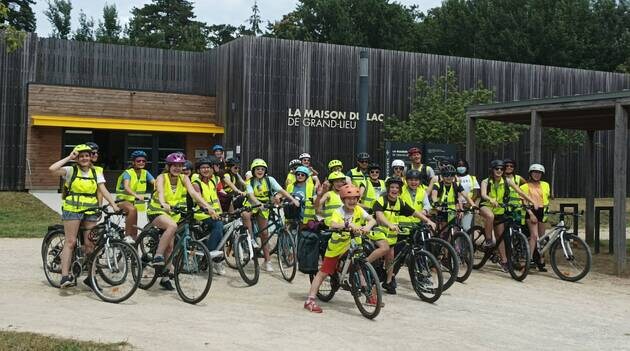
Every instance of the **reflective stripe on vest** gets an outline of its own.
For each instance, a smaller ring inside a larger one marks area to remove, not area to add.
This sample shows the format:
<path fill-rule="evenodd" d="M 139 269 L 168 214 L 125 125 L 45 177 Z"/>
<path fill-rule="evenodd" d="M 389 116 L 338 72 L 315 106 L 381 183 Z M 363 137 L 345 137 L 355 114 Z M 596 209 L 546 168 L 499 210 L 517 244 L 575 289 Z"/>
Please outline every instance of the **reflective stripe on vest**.
<path fill-rule="evenodd" d="M 186 197 L 187 192 L 182 180 L 185 175 L 181 174 L 178 177 L 175 192 L 172 191 L 170 177 L 168 173 L 164 173 L 162 176 L 163 181 L 164 199 L 171 207 L 183 207 L 187 206 Z M 159 198 L 156 185 L 156 189 L 152 196 L 148 208 L 147 214 L 152 215 L 157 215 L 166 214 L 170 216 L 174 221 L 178 222 L 182 215 L 171 213 L 167 214 L 161 206 L 159 202 Z"/>
<path fill-rule="evenodd" d="M 444 191 L 447 189 L 447 184 L 440 182 L 440 188 L 441 192 L 439 202 L 443 204 L 446 204 L 449 209 L 456 210 L 456 201 L 457 197 L 455 195 L 455 188 L 458 184 L 453 183 L 448 187 L 448 191 Z M 455 218 L 456 214 L 455 212 L 448 212 L 447 218 L 449 221 Z"/>
<path fill-rule="evenodd" d="M 68 191 L 64 199 L 62 206 L 63 210 L 71 212 L 82 212 L 91 208 L 98 207 L 97 191 L 98 187 L 96 176 L 97 176 L 97 172 L 95 168 L 90 168 L 87 176 L 83 176 L 78 166 L 73 165 L 73 174 L 70 181 L 71 183 L 67 185 Z"/>
<path fill-rule="evenodd" d="M 340 198 L 339 194 L 332 190 L 328 192 L 328 197 L 324 206 L 323 217 L 324 215 L 324 223 L 328 226 L 330 226 L 332 215 L 334 211 L 344 205 Z"/>
<path fill-rule="evenodd" d="M 367 180 L 367 176 L 357 168 L 355 167 L 350 170 L 351 175 L 350 177 L 353 185 L 359 188 L 362 183 L 363 185 L 366 180 Z"/>
<path fill-rule="evenodd" d="M 389 202 L 384 196 L 380 196 L 374 201 L 379 203 L 384 210 L 383 214 L 389 223 L 397 225 L 400 223 L 400 218 L 402 217 L 400 214 L 401 204 L 401 200 L 399 197 L 396 201 L 395 205 L 391 208 Z M 382 232 L 387 234 L 387 238 L 391 240 L 397 237 L 398 233 L 390 230 L 386 227 L 382 225 L 376 228 Z M 390 241 L 391 244 L 395 243 L 395 239 L 393 242 Z"/>
<path fill-rule="evenodd" d="M 520 206 L 522 201 L 520 195 L 515 191 L 511 190 L 510 193 L 509 204 L 516 206 Z M 520 182 L 522 178 L 518 175 L 513 175 L 513 180 L 516 185 L 520 187 Z"/>
<path fill-rule="evenodd" d="M 325 253 L 325 257 L 335 257 L 341 255 L 347 251 L 349 247 L 351 239 L 349 232 L 333 232 L 327 246 L 327 249 Z M 363 225 L 364 223 L 362 218 L 363 210 L 358 206 L 356 206 L 353 212 L 351 222 L 357 225 Z M 344 215 L 338 211 L 343 211 L 343 209 L 339 209 L 333 212 L 332 218 L 335 222 L 342 223 L 344 222 Z"/>
<path fill-rule="evenodd" d="M 406 203 L 416 211 L 421 212 L 424 210 L 424 200 L 426 196 L 426 186 L 420 184 L 416 189 L 415 197 L 412 198 L 412 196 L 408 186 L 404 186 L 401 193 L 400 197 L 402 201 Z M 418 223 L 422 221 L 420 219 L 412 216 L 408 217 L 400 216 L 399 224 L 409 224 Z M 407 233 L 407 230 L 404 231 Z"/>
<path fill-rule="evenodd" d="M 543 198 L 543 202 L 544 214 L 543 221 L 547 220 L 549 204 L 550 200 L 550 184 L 544 181 L 540 181 L 540 185 Z M 519 187 L 522 189 L 525 194 L 530 195 L 529 188 L 529 183 L 525 183 L 525 184 Z M 522 213 L 523 219 L 525 216 L 525 211 L 523 208 Z"/>
<path fill-rule="evenodd" d="M 316 213 L 313 202 L 315 196 L 316 196 L 314 183 L 311 177 L 308 177 L 306 181 L 305 195 L 306 197 L 302 223 L 306 224 L 310 221 L 316 219 Z M 287 192 L 291 194 L 293 193 L 295 182 L 291 182 L 287 187 Z"/>
<path fill-rule="evenodd" d="M 378 180 L 379 184 L 381 190 L 378 193 L 373 185 L 371 180 L 365 180 L 365 189 L 362 196 L 361 200 L 361 204 L 371 209 L 373 205 L 377 198 L 381 196 L 381 192 L 385 189 L 385 184 L 383 180 Z"/>
<path fill-rule="evenodd" d="M 259 201 L 264 204 L 269 202 L 271 197 L 271 192 L 267 185 L 268 180 L 266 175 L 264 178 L 257 181 L 254 187 L 253 177 L 245 182 L 253 188 L 254 195 L 257 199 Z"/>
<path fill-rule="evenodd" d="M 144 196 L 146 195 L 147 183 L 147 173 L 148 173 L 145 169 L 141 169 L 141 173 L 139 179 L 133 167 L 124 171 L 118 178 L 116 186 L 117 199 L 127 201 L 134 204 L 138 211 L 142 212 L 146 211 L 146 201 L 137 200 L 134 196 L 127 193 L 124 188 L 124 182 L 123 178 L 124 174 L 130 174 L 129 186 L 132 190 L 134 192 L 139 195 Z"/>
<path fill-rule="evenodd" d="M 222 213 L 222 209 L 220 204 L 214 183 L 211 181 L 206 182 L 202 181 L 199 174 L 193 174 L 190 181 L 196 184 L 200 187 L 202 197 L 207 203 L 211 205 L 214 211 L 218 214 Z M 211 217 L 211 216 L 201 209 L 198 205 L 195 205 L 195 210 L 194 219 L 201 221 Z"/>
<path fill-rule="evenodd" d="M 496 201 L 499 205 L 509 203 L 510 194 L 505 195 L 506 187 L 508 192 L 512 192 L 511 188 L 506 183 L 506 179 L 502 177 L 499 183 L 495 184 L 494 180 L 491 178 L 486 178 L 487 183 L 490 191 L 487 193 L 488 197 Z M 491 207 L 493 214 L 505 214 L 505 209 L 501 207 L 492 207 L 490 203 L 486 201 L 481 204 Z"/>

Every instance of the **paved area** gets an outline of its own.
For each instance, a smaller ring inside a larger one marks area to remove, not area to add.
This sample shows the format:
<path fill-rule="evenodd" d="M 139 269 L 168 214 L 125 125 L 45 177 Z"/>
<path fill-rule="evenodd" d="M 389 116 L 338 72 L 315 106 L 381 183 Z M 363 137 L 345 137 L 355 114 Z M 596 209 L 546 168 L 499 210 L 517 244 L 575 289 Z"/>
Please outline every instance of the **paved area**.
<path fill-rule="evenodd" d="M 361 317 L 348 292 L 339 292 L 330 303 L 323 303 L 324 314 L 315 314 L 305 311 L 302 306 L 308 286 L 308 278 L 299 274 L 291 285 L 283 281 L 279 272 L 262 274 L 259 285 L 247 288 L 235 271 L 229 270 L 226 276 L 215 277 L 210 293 L 201 304 L 191 305 L 182 302 L 175 293 L 158 290 L 138 291 L 130 300 L 118 305 L 103 303 L 83 285 L 64 291 L 49 287 L 45 279 L 39 256 L 41 241 L 36 239 L 0 239 L 0 262 L 5 269 L 0 270 L 0 328 L 51 334 L 88 340 L 118 341 L 126 340 L 139 349 L 216 350 L 313 350 L 332 349 L 357 350 L 444 350 L 457 349 L 478 350 L 568 349 L 579 350 L 630 350 L 630 281 L 592 273 L 580 283 L 569 283 L 558 280 L 552 273 L 532 274 L 522 284 L 511 280 L 508 275 L 489 267 L 474 272 L 468 282 L 454 285 L 435 305 L 422 302 L 414 295 L 406 275 L 399 276 L 399 294 L 385 296 L 386 306 L 376 320 L 370 321 Z"/>

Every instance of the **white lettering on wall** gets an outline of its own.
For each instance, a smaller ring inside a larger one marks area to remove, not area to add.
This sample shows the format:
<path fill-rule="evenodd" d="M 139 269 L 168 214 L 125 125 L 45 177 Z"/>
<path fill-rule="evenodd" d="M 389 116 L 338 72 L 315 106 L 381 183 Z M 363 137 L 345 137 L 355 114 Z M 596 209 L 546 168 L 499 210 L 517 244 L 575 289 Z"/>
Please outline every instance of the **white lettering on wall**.
<path fill-rule="evenodd" d="M 288 108 L 288 126 L 292 126 L 296 127 L 300 126 L 309 127 L 328 128 L 351 129 L 356 129 L 359 118 L 359 113 L 351 111 L 322 110 L 304 109 L 296 109 Z M 384 119 L 384 114 L 371 113 L 367 113 L 366 118 L 368 122 L 382 123 Z"/>

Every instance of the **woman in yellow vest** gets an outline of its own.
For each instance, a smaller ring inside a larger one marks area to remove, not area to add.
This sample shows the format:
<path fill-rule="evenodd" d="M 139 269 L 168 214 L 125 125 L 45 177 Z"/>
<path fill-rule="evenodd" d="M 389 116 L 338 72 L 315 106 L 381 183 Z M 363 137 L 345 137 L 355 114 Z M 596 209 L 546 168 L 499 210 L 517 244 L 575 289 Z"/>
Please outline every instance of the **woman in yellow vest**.
<path fill-rule="evenodd" d="M 463 212 L 454 212 L 454 210 L 461 210 L 463 206 L 459 199 L 463 197 L 471 207 L 475 207 L 475 204 L 469 195 L 465 193 L 464 188 L 457 182 L 455 177 L 456 171 L 455 167 L 449 164 L 442 169 L 439 180 L 434 183 L 432 191 L 432 200 L 438 212 L 437 220 L 440 224 L 440 228 L 445 228 L 446 224 L 455 218 L 461 219 L 463 216 Z M 440 206 L 445 207 L 452 211 L 445 211 Z"/>
<path fill-rule="evenodd" d="M 316 196 L 316 184 L 310 176 L 310 169 L 304 166 L 299 166 L 294 173 L 296 179 L 294 183 L 290 183 L 285 190 L 295 198 L 299 198 L 304 205 L 303 212 L 301 213 L 302 223 L 305 225 L 312 221 L 316 221 L 316 212 L 313 204 Z"/>
<path fill-rule="evenodd" d="M 197 206 L 194 218 L 203 223 L 205 229 L 209 231 L 210 235 L 207 240 L 206 245 L 209 250 L 212 258 L 220 256 L 222 251 L 217 251 L 217 247 L 223 236 L 223 223 L 219 218 L 219 214 L 223 213 L 219 200 L 214 177 L 214 169 L 212 165 L 213 161 L 218 159 L 213 156 L 209 158 L 203 158 L 196 162 L 195 168 L 196 172 L 191 177 L 191 181 L 196 192 L 198 192 L 207 203 L 211 205 L 213 210 L 208 213 L 201 211 Z M 226 273 L 222 262 L 213 265 L 215 273 L 222 275 Z"/>
<path fill-rule="evenodd" d="M 153 266 L 164 266 L 165 256 L 170 255 L 173 249 L 175 233 L 177 229 L 177 224 L 182 216 L 171 212 L 171 208 L 176 207 L 181 208 L 185 208 L 187 204 L 185 195 L 190 194 L 193 200 L 206 210 L 209 214 L 217 216 L 213 208 L 195 190 L 189 178 L 182 173 L 183 167 L 186 160 L 182 153 L 171 153 L 165 158 L 166 164 L 165 171 L 156 178 L 156 185 L 149 204 L 147 213 L 150 224 L 164 231 L 160 239 L 156 253 L 152 263 Z M 163 288 L 167 290 L 173 290 L 172 285 L 168 279 L 168 277 L 164 277 L 160 283 Z"/>
<path fill-rule="evenodd" d="M 340 189 L 346 184 L 346 176 L 340 172 L 331 172 L 328 177 L 328 183 L 333 185 L 329 191 L 328 186 L 324 185 L 323 188 L 316 198 L 314 205 L 316 209 L 317 214 L 323 218 L 325 226 L 329 227 L 333 211 L 342 206 L 343 204 L 339 195 Z"/>
<path fill-rule="evenodd" d="M 246 181 L 247 188 L 246 191 L 248 195 L 249 201 L 252 205 L 265 204 L 272 202 L 277 202 L 278 198 L 274 195 L 280 194 L 285 198 L 290 200 L 296 207 L 300 207 L 300 203 L 281 187 L 275 179 L 267 174 L 268 165 L 264 160 L 257 158 L 252 161 L 250 168 L 252 172 L 252 178 Z M 243 224 L 247 227 L 249 234 L 253 236 L 252 223 L 252 216 L 256 216 L 258 228 L 265 228 L 268 224 L 267 219 L 269 215 L 269 210 L 265 209 L 257 208 L 250 212 L 243 212 L 242 215 Z M 269 249 L 267 245 L 263 245 L 263 251 L 265 262 L 263 269 L 268 272 L 272 272 L 273 268 L 270 259 Z M 259 233 L 262 243 L 266 241 L 269 233 L 265 230 Z M 258 243 L 251 236 L 252 244 L 257 249 Z"/>
<path fill-rule="evenodd" d="M 228 158 L 225 163 L 225 171 L 221 179 L 222 191 L 218 192 L 222 210 L 225 212 L 231 212 L 236 208 L 240 208 L 242 205 L 242 201 L 237 203 L 233 203 L 234 198 L 238 195 L 243 195 L 247 194 L 243 190 L 245 187 L 245 182 L 239 173 L 240 171 L 240 159 L 236 158 Z"/>
<path fill-rule="evenodd" d="M 359 186 L 361 193 L 361 201 L 360 205 L 369 212 L 371 213 L 374 202 L 385 190 L 385 182 L 380 178 L 381 170 L 380 164 L 373 163 L 368 166 L 368 178 Z"/>
<path fill-rule="evenodd" d="M 387 266 L 394 258 L 395 253 L 394 246 L 397 242 L 397 237 L 400 231 L 398 225 L 403 217 L 412 217 L 425 222 L 435 230 L 435 223 L 421 212 L 414 209 L 400 198 L 401 192 L 404 184 L 401 178 L 397 177 L 392 177 L 386 181 L 386 193 L 378 198 L 375 202 L 373 209 L 378 223 L 381 236 L 375 233 L 368 234 L 371 240 L 375 240 L 379 248 L 371 253 L 367 259 L 370 263 L 379 258 L 384 256 L 385 260 L 384 266 Z M 392 282 L 394 274 L 394 270 L 392 266 L 387 272 L 387 277 L 385 282 L 383 282 L 383 287 L 388 294 L 396 294 L 396 289 Z"/>
<path fill-rule="evenodd" d="M 482 181 L 481 188 L 481 194 L 480 215 L 484 218 L 485 238 L 484 247 L 489 248 L 494 246 L 493 238 L 492 234 L 494 229 L 494 236 L 498 239 L 503 233 L 505 227 L 503 223 L 499 223 L 503 218 L 505 211 L 503 205 L 507 205 L 510 201 L 510 196 L 512 191 L 516 191 L 518 195 L 529 203 L 532 203 L 531 198 L 527 195 L 510 179 L 504 178 L 504 162 L 501 160 L 492 160 L 491 165 L 490 176 Z M 499 245 L 499 253 L 501 257 L 501 267 L 504 271 L 508 272 L 507 261 L 504 242 Z"/>
<path fill-rule="evenodd" d="M 344 184 L 339 191 L 339 195 L 343 202 L 342 206 L 334 210 L 331 216 L 330 228 L 339 232 L 334 232 L 329 240 L 322 264 L 318 272 L 313 279 L 310 288 L 308 296 L 304 304 L 304 308 L 312 312 L 319 313 L 323 311 L 315 302 L 315 296 L 320 286 L 326 277 L 334 273 L 337 268 L 338 261 L 343 254 L 348 251 L 351 241 L 350 232 L 360 235 L 364 235 L 368 234 L 377 221 L 358 205 L 358 201 L 360 196 L 359 189 L 352 185 L 346 185 L 344 176 Z M 370 303 L 376 304 L 374 296 L 370 298 Z"/>
<path fill-rule="evenodd" d="M 62 206 L 62 218 L 65 235 L 65 240 L 61 257 L 61 263 L 62 277 L 60 283 L 60 288 L 66 288 L 74 284 L 74 279 L 69 273 L 72 254 L 77 243 L 78 230 L 83 222 L 85 252 L 89 255 L 94 249 L 94 244 L 88 237 L 90 231 L 96 224 L 99 218 L 95 213 L 88 211 L 99 206 L 98 197 L 99 192 L 110 203 L 115 212 L 119 209 L 111 195 L 105 187 L 105 181 L 102 171 L 97 171 L 92 165 L 91 156 L 92 148 L 82 143 L 74 148 L 70 155 L 52 164 L 49 169 L 54 176 L 63 176 L 66 190 Z M 73 166 L 63 166 L 71 161 L 77 161 Z M 89 277 L 83 283 L 91 287 Z"/>
<path fill-rule="evenodd" d="M 530 234 L 529 243 L 531 253 L 539 271 L 546 272 L 543 257 L 540 256 L 537 249 L 537 241 L 539 236 L 545 233 L 549 203 L 551 195 L 550 187 L 549 183 L 541 180 L 545 172 L 544 166 L 540 164 L 532 164 L 529 168 L 529 177 L 526 183 L 520 186 L 521 190 L 531 198 L 537 209 L 533 210 L 527 210 L 526 219 Z"/>
<path fill-rule="evenodd" d="M 136 150 L 131 153 L 130 158 L 132 163 L 132 167 L 124 171 L 118 178 L 116 187 L 117 199 L 123 201 L 119 203 L 119 207 L 125 212 L 125 228 L 126 240 L 133 241 L 137 238 L 137 228 L 136 230 L 138 212 L 146 212 L 146 204 L 145 199 L 147 188 L 147 184 L 155 185 L 155 179 L 145 168 L 147 158 L 147 154 L 141 150 Z"/>

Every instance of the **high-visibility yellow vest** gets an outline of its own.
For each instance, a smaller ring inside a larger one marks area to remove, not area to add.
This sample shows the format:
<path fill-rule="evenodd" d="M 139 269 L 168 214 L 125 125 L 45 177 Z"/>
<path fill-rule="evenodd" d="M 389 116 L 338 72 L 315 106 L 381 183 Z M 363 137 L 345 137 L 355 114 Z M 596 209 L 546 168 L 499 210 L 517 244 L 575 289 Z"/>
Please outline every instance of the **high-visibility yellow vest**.
<path fill-rule="evenodd" d="M 440 196 L 438 200 L 441 204 L 446 204 L 447 208 L 454 210 L 456 209 L 457 197 L 455 187 L 459 184 L 455 183 L 451 183 L 449 188 L 445 183 L 441 182 L 439 184 L 440 189 L 438 192 Z M 455 218 L 456 214 L 455 212 L 448 212 L 447 220 L 449 221 Z"/>
<path fill-rule="evenodd" d="M 510 195 L 509 204 L 516 206 L 520 205 L 522 200 L 521 199 L 520 195 L 515 191 L 510 191 Z M 519 175 L 513 175 L 513 180 L 516 185 L 520 187 L 520 183 L 522 179 Z"/>
<path fill-rule="evenodd" d="M 381 194 L 377 192 L 375 188 L 372 184 L 371 180 L 367 179 L 365 182 L 365 189 L 362 196 L 361 200 L 361 204 L 369 208 L 372 208 L 374 202 Z M 381 192 L 385 187 L 385 182 L 379 179 L 378 181 L 380 186 Z"/>
<path fill-rule="evenodd" d="M 400 198 L 397 199 L 395 205 L 391 208 L 388 199 L 384 196 L 380 196 L 374 201 L 380 204 L 383 209 L 384 209 L 383 214 L 389 223 L 397 225 L 400 221 L 401 217 L 400 212 L 402 202 Z M 389 245 L 394 245 L 397 241 L 397 237 L 398 233 L 390 230 L 386 227 L 381 225 L 378 229 L 386 234 L 386 239 Z"/>
<path fill-rule="evenodd" d="M 355 167 L 350 170 L 350 177 L 353 185 L 357 187 L 358 188 L 362 183 L 363 185 L 365 181 L 366 182 L 368 177 L 361 171 L 357 168 Z"/>
<path fill-rule="evenodd" d="M 328 191 L 328 197 L 324 205 L 324 221 L 325 225 L 330 226 L 331 221 L 333 212 L 340 207 L 344 205 L 338 193 L 333 190 Z"/>
<path fill-rule="evenodd" d="M 540 181 L 540 185 L 542 193 L 544 214 L 543 221 L 546 222 L 548 214 L 550 199 L 551 195 L 549 183 L 544 181 Z M 520 186 L 521 189 L 525 194 L 530 195 L 529 188 L 529 183 L 525 183 L 524 185 Z M 522 215 L 525 219 L 525 210 L 522 210 Z"/>
<path fill-rule="evenodd" d="M 305 196 L 307 197 L 303 200 L 305 201 L 305 205 L 302 223 L 306 224 L 310 221 L 316 219 L 316 212 L 313 203 L 314 197 L 316 196 L 314 182 L 310 176 L 306 181 Z M 287 192 L 291 194 L 293 193 L 295 182 L 291 182 L 287 187 Z"/>
<path fill-rule="evenodd" d="M 97 190 L 98 190 L 97 177 L 98 173 L 94 166 L 89 169 L 88 176 L 82 176 L 80 168 L 76 165 L 72 165 L 73 173 L 67 184 L 67 191 L 63 201 L 62 208 L 64 211 L 75 212 L 82 212 L 89 209 L 98 207 Z M 85 214 L 93 214 L 94 212 L 89 211 Z"/>
<path fill-rule="evenodd" d="M 162 175 L 163 182 L 164 194 L 164 200 L 172 207 L 186 207 L 187 204 L 186 199 L 187 191 L 182 180 L 185 175 L 181 174 L 178 177 L 175 192 L 172 191 L 170 177 L 168 173 Z M 156 185 L 156 189 L 153 193 L 148 208 L 147 215 L 157 215 L 166 214 L 172 218 L 176 223 L 181 219 L 181 215 L 172 213 L 167 214 L 161 206 L 159 202 L 159 198 Z"/>
<path fill-rule="evenodd" d="M 505 178 L 501 177 L 500 181 L 498 183 L 494 182 L 493 178 L 486 178 L 487 184 L 487 196 L 496 201 L 500 205 L 509 203 L 510 199 L 510 194 L 512 191 Z M 496 215 L 500 215 L 505 213 L 505 209 L 502 207 L 492 207 L 492 212 Z M 489 207 L 492 205 L 487 201 L 485 201 L 481 204 Z"/>
<path fill-rule="evenodd" d="M 202 198 L 209 204 L 211 205 L 214 211 L 218 214 L 222 213 L 222 210 L 218 197 L 214 181 L 209 179 L 208 183 L 202 181 L 199 174 L 193 174 L 191 177 L 191 182 L 199 186 Z M 195 207 L 195 211 L 194 218 L 199 221 L 203 221 L 211 216 L 208 214 L 197 205 Z"/>
<path fill-rule="evenodd" d="M 329 238 L 327 249 L 325 253 L 325 257 L 334 257 L 339 256 L 346 252 L 350 245 L 351 238 L 350 233 L 346 231 L 340 232 L 333 232 L 330 239 Z M 356 206 L 353 211 L 351 222 L 357 225 L 361 226 L 365 224 L 365 222 L 362 217 L 363 211 L 360 206 Z M 340 224 L 344 224 L 344 217 L 338 208 L 331 214 L 331 223 L 334 222 Z"/>
<path fill-rule="evenodd" d="M 137 200 L 134 196 L 127 193 L 124 188 L 123 178 L 124 174 L 129 174 L 130 178 L 129 182 L 129 186 L 137 195 L 145 196 L 147 187 L 147 172 L 144 168 L 140 170 L 140 177 L 138 177 L 137 172 L 132 168 L 126 170 L 118 177 L 116 187 L 117 199 L 127 201 L 134 204 L 134 205 L 138 211 L 142 212 L 146 211 L 146 202 L 142 200 Z"/>
<path fill-rule="evenodd" d="M 411 207 L 416 211 L 421 212 L 424 210 L 424 200 L 426 197 L 426 186 L 421 184 L 417 187 L 415 197 L 412 197 L 410 190 L 408 186 L 403 186 L 402 193 L 401 191 L 400 199 Z M 421 220 L 418 218 L 412 216 L 408 217 L 400 217 L 399 224 L 404 224 L 419 223 Z M 409 232 L 405 230 L 404 233 L 406 234 Z"/>

